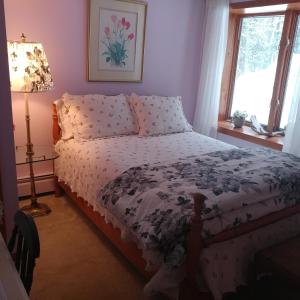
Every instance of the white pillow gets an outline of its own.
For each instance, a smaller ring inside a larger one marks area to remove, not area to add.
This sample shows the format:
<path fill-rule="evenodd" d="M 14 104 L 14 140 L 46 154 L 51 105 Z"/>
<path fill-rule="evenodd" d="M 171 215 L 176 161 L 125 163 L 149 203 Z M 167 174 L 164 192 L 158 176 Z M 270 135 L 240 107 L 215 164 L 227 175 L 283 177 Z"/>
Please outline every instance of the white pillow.
<path fill-rule="evenodd" d="M 74 95 L 64 94 L 63 97 L 65 106 L 69 108 L 69 113 L 68 115 L 69 121 L 72 125 L 74 137 L 76 139 L 90 139 L 116 136 L 137 134 L 138 132 L 137 124 L 132 111 L 125 96 L 121 94 L 116 96 L 107 96 L 95 94 L 96 95 Z"/>
<path fill-rule="evenodd" d="M 61 99 L 57 99 L 59 100 L 54 101 L 54 103 L 56 106 L 57 113 L 58 119 L 58 123 L 61 130 L 61 139 L 63 140 L 67 140 L 73 137 L 73 132 L 72 125 L 69 120 L 68 115 L 69 111 L 67 107 L 65 105 L 63 100 Z"/>
<path fill-rule="evenodd" d="M 133 108 L 137 118 L 139 127 L 139 135 L 143 136 L 156 135 L 160 135 L 172 133 L 176 133 L 189 131 L 193 130 L 191 126 L 187 121 L 184 114 L 181 99 L 181 97 L 142 96 L 132 94 L 130 99 L 130 103 Z"/>

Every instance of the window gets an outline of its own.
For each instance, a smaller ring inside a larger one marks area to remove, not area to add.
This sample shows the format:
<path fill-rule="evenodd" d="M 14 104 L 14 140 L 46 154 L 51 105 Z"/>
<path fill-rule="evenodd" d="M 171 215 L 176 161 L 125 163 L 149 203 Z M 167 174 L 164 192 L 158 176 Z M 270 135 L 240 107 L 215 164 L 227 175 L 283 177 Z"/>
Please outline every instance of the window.
<path fill-rule="evenodd" d="M 236 110 L 247 111 L 249 121 L 251 115 L 255 115 L 260 123 L 269 131 L 284 129 L 287 124 L 291 104 L 295 96 L 299 96 L 300 92 L 300 3 L 263 7 L 254 7 L 247 9 L 231 9 L 230 27 L 226 62 L 224 71 L 220 115 L 221 120 L 229 119 Z"/>

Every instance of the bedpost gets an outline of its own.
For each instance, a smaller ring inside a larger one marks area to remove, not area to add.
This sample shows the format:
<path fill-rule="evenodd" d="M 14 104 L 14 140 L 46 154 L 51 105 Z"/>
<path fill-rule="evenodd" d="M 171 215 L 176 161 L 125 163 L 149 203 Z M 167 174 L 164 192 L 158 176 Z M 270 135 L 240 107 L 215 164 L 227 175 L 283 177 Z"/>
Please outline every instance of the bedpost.
<path fill-rule="evenodd" d="M 57 142 L 61 137 L 61 132 L 58 122 L 58 118 L 56 106 L 53 102 L 53 143 L 56 144 Z"/>
<path fill-rule="evenodd" d="M 59 197 L 62 196 L 63 192 L 63 190 L 60 185 L 58 181 L 58 177 L 56 176 L 54 176 L 54 191 L 55 197 Z"/>
<path fill-rule="evenodd" d="M 204 202 L 206 199 L 205 195 L 199 194 L 193 194 L 194 202 L 194 214 L 191 220 L 191 230 L 188 238 L 187 251 L 187 259 L 186 263 L 187 279 L 191 282 L 195 280 L 198 268 L 199 263 L 199 256 L 201 252 L 203 245 L 201 237 L 202 229 L 202 225 L 201 212 L 204 206 Z"/>
<path fill-rule="evenodd" d="M 202 300 L 204 295 L 208 296 L 207 291 L 197 291 L 196 280 L 196 276 L 199 269 L 199 260 L 201 252 L 204 246 L 201 236 L 202 230 L 202 225 L 201 213 L 204 206 L 204 202 L 207 198 L 203 195 L 199 193 L 192 195 L 194 200 L 194 213 L 191 219 L 191 229 L 188 237 L 187 244 L 186 270 L 186 277 L 182 284 L 180 288 L 180 295 L 179 299 L 182 300 L 194 299 L 200 295 Z"/>
<path fill-rule="evenodd" d="M 53 133 L 52 131 L 53 137 L 53 143 L 56 144 L 61 137 L 61 130 L 58 122 L 58 118 L 56 106 L 53 102 L 53 114 L 52 118 L 53 122 Z M 57 176 L 54 176 L 54 187 L 55 197 L 58 197 L 62 195 L 62 189 L 59 184 Z"/>

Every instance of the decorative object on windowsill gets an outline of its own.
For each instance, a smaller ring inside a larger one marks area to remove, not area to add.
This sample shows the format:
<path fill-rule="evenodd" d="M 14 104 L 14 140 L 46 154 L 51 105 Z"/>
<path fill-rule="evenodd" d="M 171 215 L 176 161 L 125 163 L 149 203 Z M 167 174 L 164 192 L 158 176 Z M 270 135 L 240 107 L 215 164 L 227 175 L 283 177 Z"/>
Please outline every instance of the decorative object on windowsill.
<path fill-rule="evenodd" d="M 246 112 L 245 111 L 241 111 L 237 110 L 238 111 L 235 111 L 232 117 L 233 122 L 234 124 L 234 128 L 242 128 L 242 127 L 244 124 L 246 117 L 248 116 Z"/>
<path fill-rule="evenodd" d="M 267 137 L 284 136 L 286 132 L 282 131 L 268 132 L 268 131 L 264 129 L 264 128 L 258 121 L 255 115 L 253 115 L 250 117 L 251 125 L 252 130 L 256 132 L 257 134 L 267 136 Z"/>
<path fill-rule="evenodd" d="M 31 199 L 31 204 L 27 206 L 22 207 L 23 211 L 35 217 L 45 215 L 51 212 L 50 208 L 46 204 L 38 203 L 36 193 L 34 177 L 33 165 L 32 163 L 34 154 L 33 145 L 31 139 L 29 105 L 29 93 L 34 93 L 48 91 L 53 88 L 53 82 L 45 52 L 41 43 L 33 42 L 27 42 L 23 33 L 20 41 L 7 41 L 9 66 L 11 86 L 11 92 L 20 92 L 24 93 L 25 107 L 25 114 L 27 138 L 27 149 L 26 154 L 28 158 L 30 175 Z"/>

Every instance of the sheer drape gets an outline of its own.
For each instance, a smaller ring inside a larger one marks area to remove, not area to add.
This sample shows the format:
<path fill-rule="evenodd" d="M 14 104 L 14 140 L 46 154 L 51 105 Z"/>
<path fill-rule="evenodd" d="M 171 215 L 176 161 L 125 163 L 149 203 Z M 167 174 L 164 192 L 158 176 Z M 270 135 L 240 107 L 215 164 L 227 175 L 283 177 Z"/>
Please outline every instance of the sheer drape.
<path fill-rule="evenodd" d="M 283 151 L 286 152 L 294 154 L 298 156 L 300 156 L 300 79 L 299 81 L 300 76 L 298 76 L 298 81 L 295 89 L 291 107 L 289 117 L 288 126 L 287 124 L 286 134 L 284 138 L 284 142 Z"/>
<path fill-rule="evenodd" d="M 194 130 L 207 136 L 216 137 L 219 107 L 222 76 L 226 51 L 228 30 L 229 10 L 229 0 L 206 0 L 205 23 L 203 45 L 203 51 L 201 63 L 201 68 L 196 107 L 194 118 Z"/>

